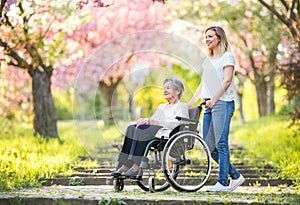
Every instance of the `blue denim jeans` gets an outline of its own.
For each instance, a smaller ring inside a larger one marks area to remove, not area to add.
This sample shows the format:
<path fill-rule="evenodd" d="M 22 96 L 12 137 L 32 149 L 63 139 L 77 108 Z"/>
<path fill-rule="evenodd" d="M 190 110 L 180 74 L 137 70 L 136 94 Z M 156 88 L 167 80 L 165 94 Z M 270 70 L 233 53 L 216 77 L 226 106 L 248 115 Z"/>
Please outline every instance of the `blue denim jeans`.
<path fill-rule="evenodd" d="M 212 158 L 219 164 L 219 171 L 218 182 L 226 187 L 228 184 L 228 174 L 232 179 L 236 179 L 241 175 L 236 169 L 230 162 L 230 155 L 228 141 L 228 137 L 230 129 L 230 124 L 233 113 L 234 113 L 235 105 L 234 101 L 227 102 L 218 100 L 212 108 L 205 108 L 203 115 L 203 137 L 205 141 L 208 145 L 210 149 Z"/>

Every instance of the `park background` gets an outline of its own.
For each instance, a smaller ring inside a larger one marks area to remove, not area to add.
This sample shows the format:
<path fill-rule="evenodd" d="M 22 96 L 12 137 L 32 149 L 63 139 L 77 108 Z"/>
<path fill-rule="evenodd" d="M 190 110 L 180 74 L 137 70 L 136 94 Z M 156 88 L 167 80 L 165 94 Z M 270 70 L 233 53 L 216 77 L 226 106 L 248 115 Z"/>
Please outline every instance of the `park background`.
<path fill-rule="evenodd" d="M 101 148 L 109 143 L 122 141 L 122 134 L 127 125 L 140 116 L 148 116 L 164 98 L 160 97 L 162 90 L 162 80 L 168 76 L 177 76 L 183 80 L 187 88 L 182 101 L 188 101 L 199 84 L 201 76 L 186 65 L 171 56 L 157 54 L 133 53 L 108 68 L 98 68 L 105 59 L 114 54 L 114 50 L 97 53 L 97 63 L 87 65 L 95 71 L 95 76 L 99 76 L 99 88 L 97 93 L 80 105 L 79 114 L 74 112 L 73 104 L 76 93 L 75 87 L 77 78 L 81 69 L 103 44 L 136 32 L 153 30 L 177 35 L 198 45 L 205 51 L 203 40 L 203 30 L 210 25 L 221 25 L 226 31 L 231 48 L 237 60 L 236 87 L 237 104 L 232 126 L 231 141 L 244 146 L 247 150 L 241 158 L 255 158 L 263 160 L 254 162 L 256 167 L 267 164 L 280 169 L 281 178 L 294 179 L 294 187 L 299 188 L 300 169 L 299 152 L 299 96 L 300 78 L 299 1 L 266 1 L 260 0 L 240 1 L 169 1 L 165 3 L 148 1 L 129 1 L 119 0 L 103 2 L 97 1 L 27 1 L 23 0 L 17 1 L 2 0 L 0 10 L 0 58 L 1 62 L 0 73 L 0 142 L 0 190 L 10 190 L 30 187 L 41 186 L 42 179 L 71 175 L 77 167 L 96 167 L 103 162 L 102 153 L 98 154 L 88 148 L 89 144 L 95 144 Z M 96 118 L 100 132 L 89 131 L 88 126 L 84 131 L 90 138 L 81 137 L 74 119 L 89 121 L 91 109 Z"/>

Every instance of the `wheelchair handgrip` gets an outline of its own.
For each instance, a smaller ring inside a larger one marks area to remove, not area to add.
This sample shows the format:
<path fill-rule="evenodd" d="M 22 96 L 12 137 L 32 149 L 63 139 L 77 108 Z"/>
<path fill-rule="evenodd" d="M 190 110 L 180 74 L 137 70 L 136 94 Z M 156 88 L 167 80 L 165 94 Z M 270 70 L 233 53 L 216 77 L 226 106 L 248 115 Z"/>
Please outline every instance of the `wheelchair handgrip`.
<path fill-rule="evenodd" d="M 195 124 L 198 123 L 198 120 L 190 119 L 191 118 L 186 118 L 178 116 L 177 115 L 175 119 L 180 120 L 178 121 L 183 121 L 189 123 Z"/>

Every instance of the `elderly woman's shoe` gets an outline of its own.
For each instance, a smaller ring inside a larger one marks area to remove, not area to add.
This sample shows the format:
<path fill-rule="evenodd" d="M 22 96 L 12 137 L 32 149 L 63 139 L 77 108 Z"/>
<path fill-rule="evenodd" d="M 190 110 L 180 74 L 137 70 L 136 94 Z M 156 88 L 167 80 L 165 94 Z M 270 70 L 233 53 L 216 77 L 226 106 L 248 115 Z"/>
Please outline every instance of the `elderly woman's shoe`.
<path fill-rule="evenodd" d="M 138 170 L 133 169 L 135 168 L 131 168 L 127 171 L 122 173 L 121 175 L 124 176 L 129 177 L 133 177 L 137 176 L 138 172 L 140 171 Z"/>
<path fill-rule="evenodd" d="M 126 171 L 121 167 L 115 171 L 110 174 L 113 176 L 121 176 L 122 173 Z"/>

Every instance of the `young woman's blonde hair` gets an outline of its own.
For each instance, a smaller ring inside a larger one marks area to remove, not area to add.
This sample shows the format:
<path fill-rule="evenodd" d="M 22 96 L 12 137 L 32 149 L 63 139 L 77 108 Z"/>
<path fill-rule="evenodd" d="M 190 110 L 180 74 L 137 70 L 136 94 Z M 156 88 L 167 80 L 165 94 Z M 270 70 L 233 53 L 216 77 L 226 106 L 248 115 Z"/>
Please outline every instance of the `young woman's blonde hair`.
<path fill-rule="evenodd" d="M 205 30 L 205 35 L 207 32 L 207 31 L 211 30 L 215 31 L 216 34 L 220 41 L 219 46 L 221 53 L 223 54 L 228 51 L 229 47 L 227 39 L 225 32 L 222 27 L 216 26 L 212 26 L 210 27 Z M 210 49 L 208 51 L 209 56 L 213 57 L 211 56 L 215 55 L 213 53 L 213 51 L 214 50 Z"/>

